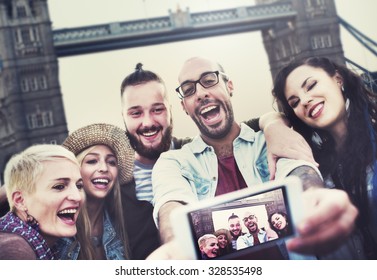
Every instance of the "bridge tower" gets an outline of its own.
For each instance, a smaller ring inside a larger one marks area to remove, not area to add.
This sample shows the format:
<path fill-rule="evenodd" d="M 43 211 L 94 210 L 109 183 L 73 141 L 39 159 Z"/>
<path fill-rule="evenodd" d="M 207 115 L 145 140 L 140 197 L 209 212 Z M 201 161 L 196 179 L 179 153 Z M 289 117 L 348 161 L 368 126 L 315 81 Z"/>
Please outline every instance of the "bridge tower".
<path fill-rule="evenodd" d="M 262 31 L 263 42 L 268 56 L 272 77 L 274 77 L 281 68 L 292 60 L 296 58 L 315 56 L 325 56 L 341 64 L 345 64 L 345 60 L 340 38 L 339 19 L 338 19 L 334 0 L 289 0 L 297 13 L 297 15 L 294 21 L 282 22 L 276 22 L 273 28 Z M 256 0 L 257 5 L 278 2 L 287 2 L 287 0 Z"/>
<path fill-rule="evenodd" d="M 51 23 L 48 10 L 47 0 L 0 0 L 0 151 L 0 179 L 3 179 L 2 173 L 6 163 L 12 155 L 29 146 L 38 143 L 55 143 L 59 144 L 64 140 L 68 133 L 58 75 L 58 63 L 53 44 Z"/>

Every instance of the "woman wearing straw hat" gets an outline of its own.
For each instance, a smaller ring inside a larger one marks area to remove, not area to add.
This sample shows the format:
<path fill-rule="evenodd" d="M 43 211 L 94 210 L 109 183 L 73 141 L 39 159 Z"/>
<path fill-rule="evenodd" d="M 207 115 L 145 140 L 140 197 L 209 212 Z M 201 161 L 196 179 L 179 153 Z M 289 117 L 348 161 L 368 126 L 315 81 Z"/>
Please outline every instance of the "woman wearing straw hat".
<path fill-rule="evenodd" d="M 62 145 L 75 154 L 80 164 L 86 197 L 86 206 L 79 218 L 78 225 L 78 233 L 76 238 L 64 239 L 60 240 L 57 248 L 60 259 L 130 259 L 129 246 L 122 206 L 120 185 L 127 184 L 133 180 L 134 153 L 123 130 L 113 125 L 100 123 L 89 125 L 76 130 L 66 139 Z"/>

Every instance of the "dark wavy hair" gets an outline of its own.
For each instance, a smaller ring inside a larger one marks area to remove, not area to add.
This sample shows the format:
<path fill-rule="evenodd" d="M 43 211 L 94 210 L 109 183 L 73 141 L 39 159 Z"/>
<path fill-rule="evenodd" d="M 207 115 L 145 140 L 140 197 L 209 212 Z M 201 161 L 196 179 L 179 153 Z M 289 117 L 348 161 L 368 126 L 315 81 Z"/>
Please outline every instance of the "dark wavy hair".
<path fill-rule="evenodd" d="M 366 225 L 370 214 L 367 192 L 367 170 L 376 160 L 376 154 L 377 110 L 377 95 L 368 89 L 363 79 L 345 66 L 336 63 L 325 57 L 311 57 L 304 59 L 294 61 L 279 72 L 275 78 L 274 83 L 274 87 L 272 92 L 277 102 L 280 111 L 284 113 L 291 123 L 294 129 L 300 133 L 307 141 L 311 145 L 315 158 L 320 165 L 320 170 L 324 176 L 331 176 L 337 188 L 344 189 L 348 194 L 353 203 L 358 207 L 360 214 L 358 220 L 359 225 Z M 343 147 L 337 152 L 333 138 L 325 131 L 308 126 L 297 117 L 285 98 L 285 89 L 287 77 L 293 70 L 302 65 L 323 69 L 331 78 L 337 74 L 341 76 L 343 80 L 344 91 L 342 91 L 345 99 L 349 99 L 350 103 L 346 138 Z M 322 143 L 319 145 L 312 141 L 312 136 L 315 131 L 322 138 Z"/>

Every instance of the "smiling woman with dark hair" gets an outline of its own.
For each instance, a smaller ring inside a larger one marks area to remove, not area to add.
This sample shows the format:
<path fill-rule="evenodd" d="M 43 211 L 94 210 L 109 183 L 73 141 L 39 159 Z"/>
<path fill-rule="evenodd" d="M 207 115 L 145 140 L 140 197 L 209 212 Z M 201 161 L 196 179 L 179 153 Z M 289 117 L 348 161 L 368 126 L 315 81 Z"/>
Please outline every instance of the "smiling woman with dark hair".
<path fill-rule="evenodd" d="M 288 218 L 286 213 L 277 211 L 270 214 L 268 218 L 268 221 L 271 228 L 273 230 L 277 233 L 278 237 L 283 237 L 291 235 L 292 232 L 290 228 Z"/>
<path fill-rule="evenodd" d="M 377 95 L 368 89 L 361 77 L 344 66 L 336 63 L 324 57 L 311 57 L 293 62 L 281 70 L 275 78 L 273 93 L 280 108 L 296 131 L 300 133 L 311 146 L 315 158 L 329 188 L 338 188 L 346 191 L 351 200 L 357 207 L 359 211 L 356 228 L 352 237 L 335 253 L 324 258 L 377 259 L 377 140 Z"/>

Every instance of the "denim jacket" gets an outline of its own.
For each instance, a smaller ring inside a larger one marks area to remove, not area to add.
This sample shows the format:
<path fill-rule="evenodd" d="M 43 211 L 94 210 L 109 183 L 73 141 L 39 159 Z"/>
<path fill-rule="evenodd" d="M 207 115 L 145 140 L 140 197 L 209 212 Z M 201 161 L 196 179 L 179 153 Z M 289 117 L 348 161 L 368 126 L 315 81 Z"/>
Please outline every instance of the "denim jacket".
<path fill-rule="evenodd" d="M 169 201 L 179 201 L 185 203 L 192 203 L 196 201 L 211 198 L 215 196 L 218 180 L 218 164 L 217 157 L 213 148 L 205 143 L 200 136 L 196 136 L 191 143 L 186 144 L 179 150 L 172 150 L 162 153 L 155 165 L 152 172 L 152 180 L 154 196 L 154 217 L 156 224 L 159 210 L 162 205 Z M 233 152 L 238 167 L 248 187 L 265 182 L 269 180 L 269 173 L 267 159 L 267 154 L 265 138 L 263 132 L 256 132 L 242 122 L 240 134 L 233 142 Z M 303 161 L 284 159 L 280 159 L 277 164 L 276 179 L 284 178 L 293 170 L 297 167 L 304 165 L 308 165 L 312 167 L 320 174 L 317 168 L 309 163 Z"/>
<path fill-rule="evenodd" d="M 109 214 L 105 210 L 104 221 L 104 227 L 102 239 L 104 249 L 107 260 L 125 260 L 124 248 L 120 239 L 117 238 L 115 230 L 110 220 Z M 57 252 L 57 258 L 63 260 L 74 260 L 78 259 L 79 254 L 80 250 L 80 245 L 75 238 L 61 238 L 54 247 Z"/>

